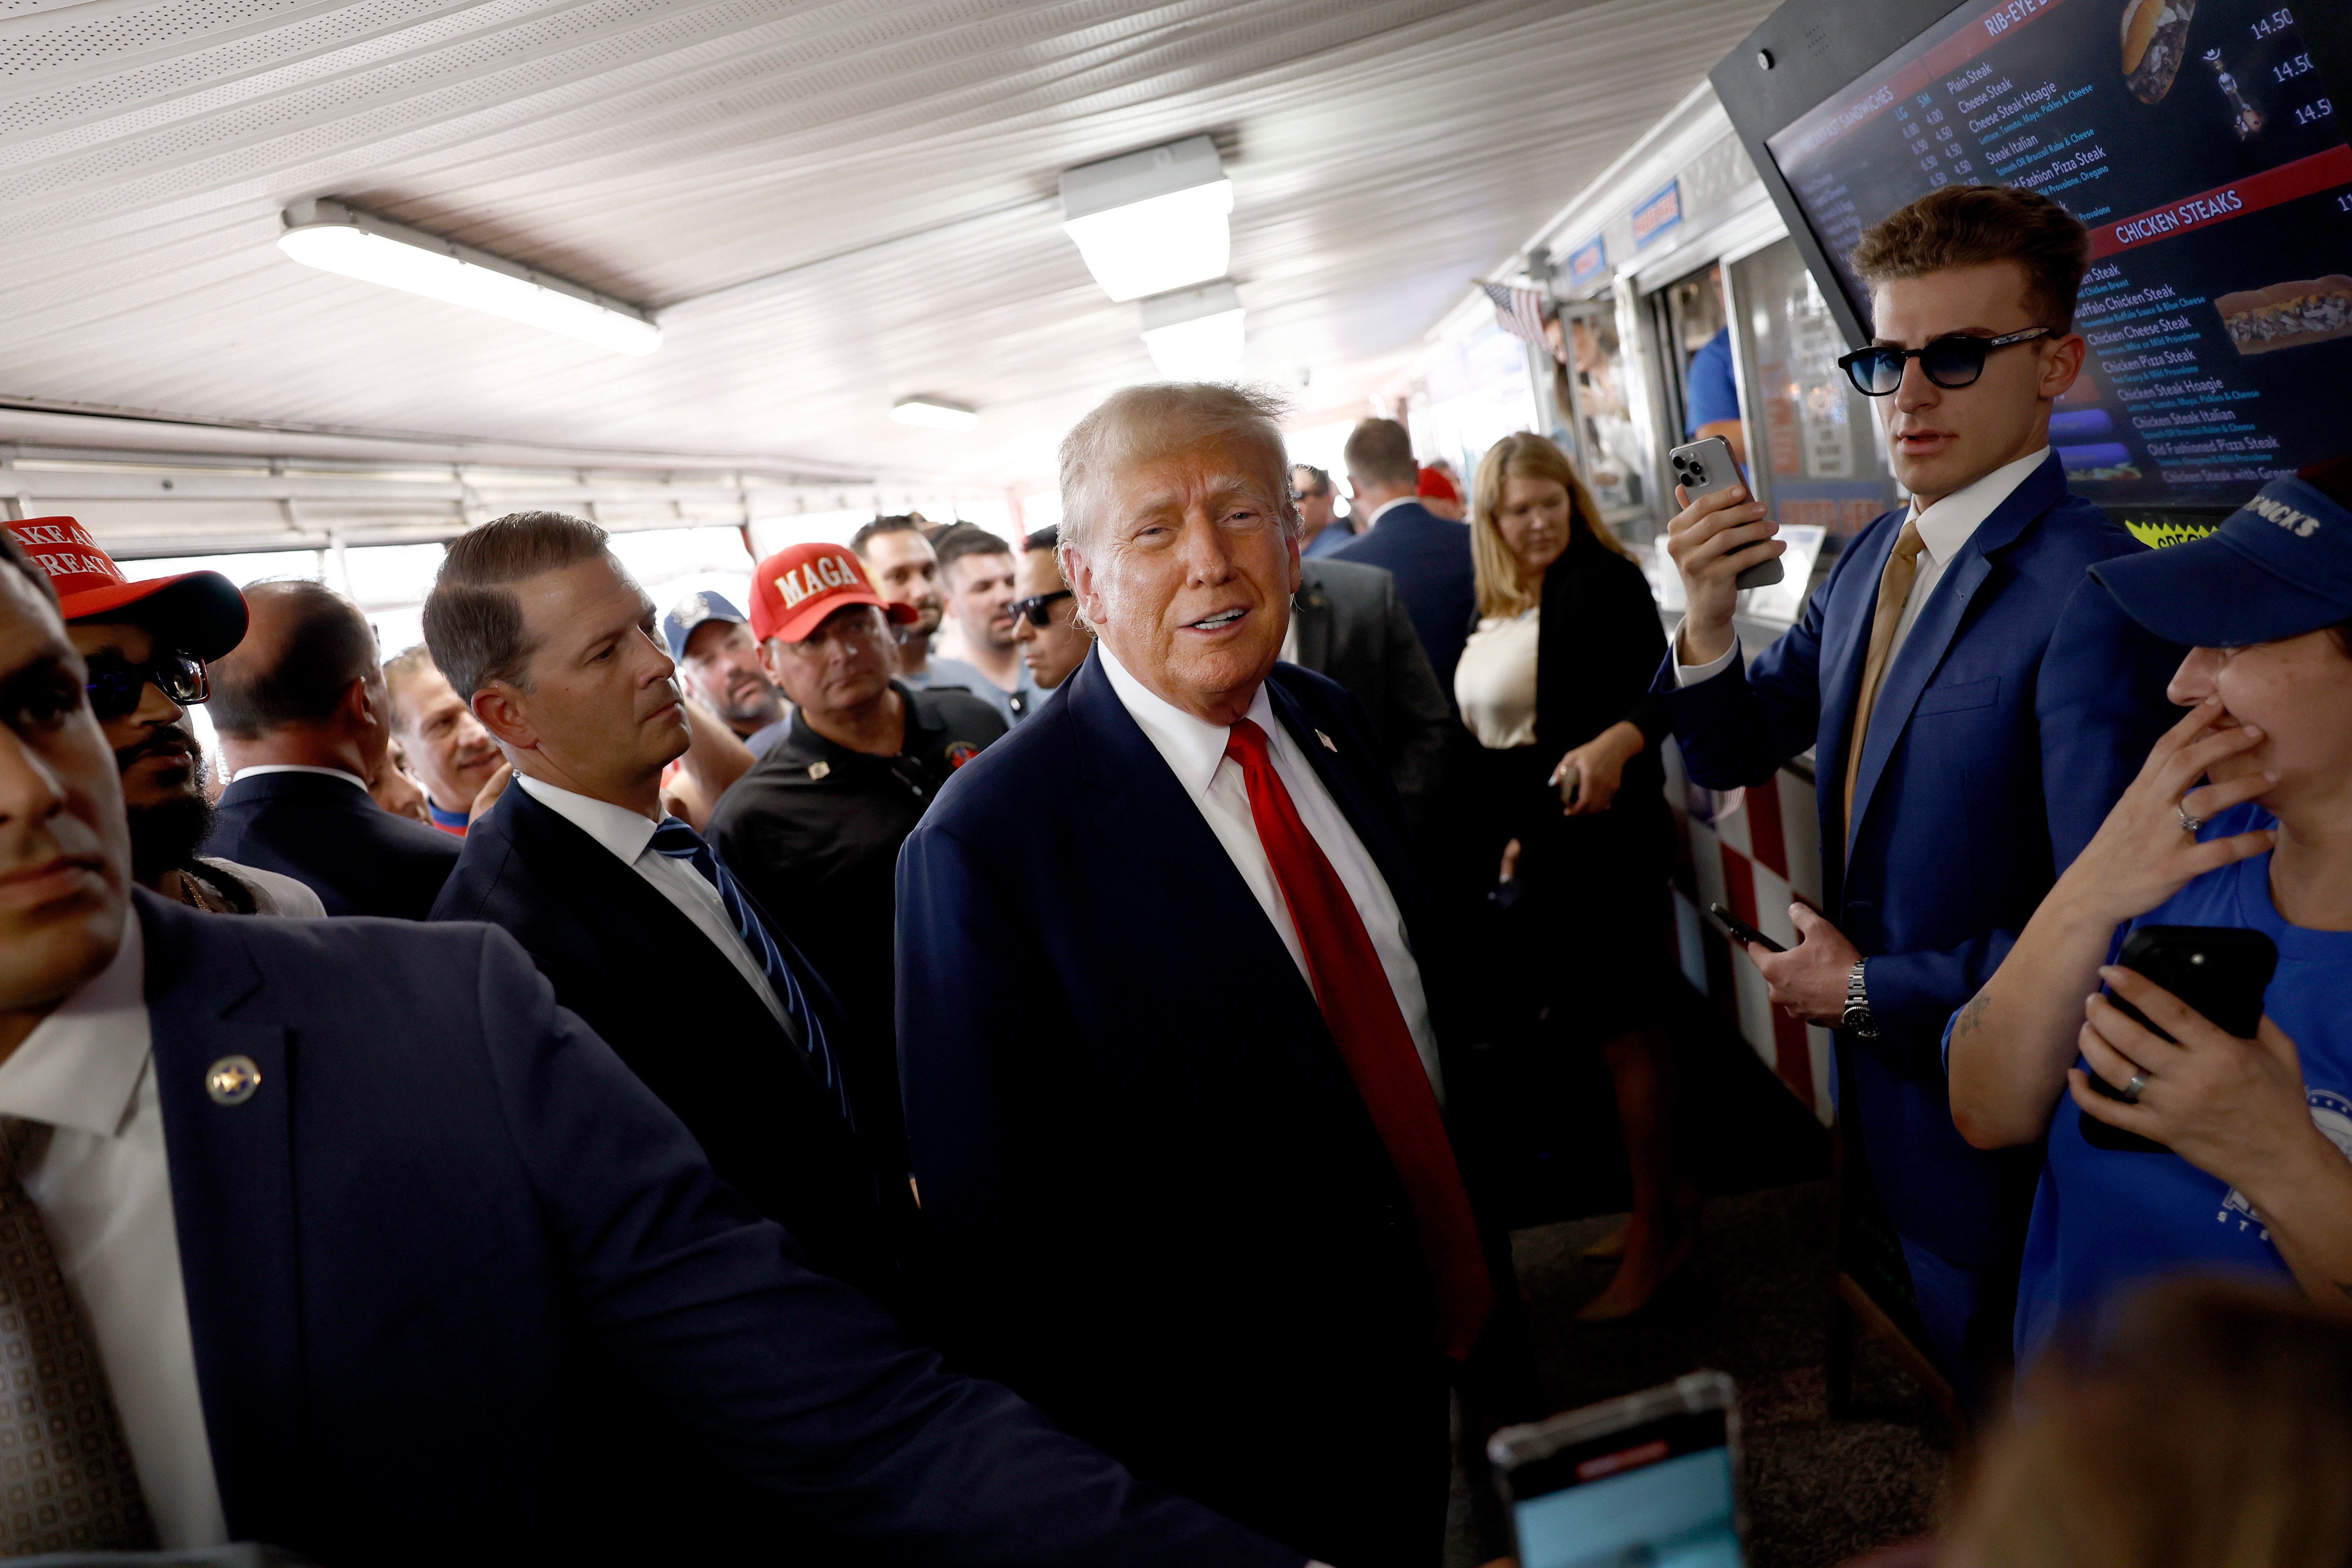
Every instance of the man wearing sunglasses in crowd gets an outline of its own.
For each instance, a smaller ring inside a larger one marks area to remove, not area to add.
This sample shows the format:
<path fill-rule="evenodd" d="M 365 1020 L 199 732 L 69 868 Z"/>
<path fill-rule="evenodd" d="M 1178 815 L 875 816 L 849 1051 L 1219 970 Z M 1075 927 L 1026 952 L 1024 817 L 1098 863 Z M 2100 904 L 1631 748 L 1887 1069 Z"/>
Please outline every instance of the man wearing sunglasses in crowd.
<path fill-rule="evenodd" d="M 727 792 L 714 813 L 708 835 L 727 867 L 832 989 L 855 1028 L 841 1053 L 863 1132 L 877 1156 L 906 1169 L 896 1052 L 894 945 L 896 866 L 899 848 L 950 775 L 1008 728 L 992 702 L 958 687 L 912 688 L 895 677 L 896 626 L 917 623 L 913 606 L 882 597 L 849 551 L 830 543 L 787 548 L 754 568 L 750 623 L 767 671 L 792 706 L 789 731 Z"/>
<path fill-rule="evenodd" d="M 88 667 L 88 700 L 120 769 L 130 832 L 132 878 L 142 886 L 189 907 L 221 913 L 323 916 L 319 896 L 291 877 L 196 853 L 211 832 L 215 813 L 206 788 L 205 760 L 189 724 L 187 709 L 210 698 L 207 663 L 235 648 L 247 629 L 247 606 L 235 584 L 218 573 L 200 572 L 132 582 L 73 518 L 49 517 L 6 524 L 10 533 L 53 582 L 75 647 Z"/>
<path fill-rule="evenodd" d="M 1055 689 L 1083 663 L 1093 640 L 1090 633 L 1075 622 L 1076 600 L 1063 579 L 1057 559 L 1059 529 L 1051 526 L 1027 534 L 1015 572 L 1014 637 L 1034 681 L 1041 692 Z"/>
<path fill-rule="evenodd" d="M 2126 531 L 2071 493 L 2047 435 L 2053 404 L 2075 385 L 2088 345 L 2071 327 L 2089 249 L 2084 226 L 2048 198 L 2016 189 L 1949 185 L 1904 208 L 1867 233 L 1850 259 L 1871 293 L 1873 342 L 1839 362 L 1881 417 L 1895 476 L 1912 498 L 1849 540 L 1796 626 L 1748 664 L 1732 627 L 1738 572 L 1781 551 L 1774 524 L 1741 487 L 1683 500 L 1667 542 L 1689 602 L 1659 679 L 1691 778 L 1717 789 L 1756 784 L 1812 750 L 1823 858 L 1822 909 L 1788 911 L 1798 940 L 1786 953 L 1748 947 L 1775 1005 L 1807 1023 L 1836 1029 L 1836 1084 L 1849 1177 L 1868 1181 L 1899 1236 L 1932 1354 L 1968 1402 L 1981 1400 L 2005 1356 L 2019 1251 L 2039 1152 L 1971 1150 L 1954 1129 L 1938 1047 L 1943 1021 L 1988 980 L 2056 877 L 2088 840 L 2168 721 L 2164 685 L 2181 657 L 2126 619 L 2086 574 L 2093 563 L 2140 549 Z"/>

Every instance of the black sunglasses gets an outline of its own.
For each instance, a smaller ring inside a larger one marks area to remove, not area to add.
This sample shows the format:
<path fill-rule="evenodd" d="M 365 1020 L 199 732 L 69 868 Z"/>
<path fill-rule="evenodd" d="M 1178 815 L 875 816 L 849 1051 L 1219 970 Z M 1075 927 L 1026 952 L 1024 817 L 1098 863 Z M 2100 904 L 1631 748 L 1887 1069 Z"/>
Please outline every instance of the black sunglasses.
<path fill-rule="evenodd" d="M 1051 605 L 1056 601 L 1073 596 L 1073 592 L 1067 588 L 1014 600 L 1010 607 L 1016 621 L 1025 618 L 1035 627 L 1042 629 L 1049 625 Z"/>
<path fill-rule="evenodd" d="M 1971 386 L 1980 376 L 1988 353 L 1995 349 L 2055 334 L 2053 328 L 2039 327 L 1995 337 L 1956 334 L 1937 338 L 1917 351 L 1886 346 L 1869 346 L 1841 356 L 1837 362 L 1860 393 L 1874 397 L 1890 395 L 1899 389 L 1907 360 L 1916 358 L 1931 383 L 1949 390 Z"/>
<path fill-rule="evenodd" d="M 112 655 L 97 655 L 89 658 L 87 690 L 93 715 L 102 721 L 126 717 L 139 707 L 143 688 L 151 683 L 182 707 L 205 702 L 210 695 L 205 662 L 184 653 L 174 651 L 159 654 L 144 668 Z"/>

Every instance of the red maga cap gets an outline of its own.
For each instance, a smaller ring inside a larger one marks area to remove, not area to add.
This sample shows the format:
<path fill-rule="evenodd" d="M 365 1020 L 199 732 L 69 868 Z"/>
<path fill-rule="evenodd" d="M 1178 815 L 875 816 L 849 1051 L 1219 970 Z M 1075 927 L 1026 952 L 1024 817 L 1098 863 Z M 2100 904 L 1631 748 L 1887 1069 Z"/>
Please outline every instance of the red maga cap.
<path fill-rule="evenodd" d="M 868 605 L 882 608 L 891 620 L 906 624 L 919 619 L 919 612 L 910 605 L 887 602 L 875 591 L 854 553 L 841 545 L 820 542 L 793 546 L 761 561 L 754 573 L 749 618 L 755 636 L 763 642 L 774 637 L 792 643 L 806 640 L 827 616 L 846 605 Z"/>
<path fill-rule="evenodd" d="M 1447 500 L 1457 500 L 1461 499 L 1457 488 L 1444 473 L 1434 468 L 1425 467 L 1419 469 L 1416 490 L 1419 496 Z"/>
<path fill-rule="evenodd" d="M 178 650 L 208 661 L 226 654 L 243 639 L 248 622 L 247 607 L 237 587 L 222 574 L 205 571 L 137 581 L 127 580 L 119 566 L 74 518 L 56 516 L 1 523 L 22 550 L 49 578 L 67 622 L 102 618 L 136 622 Z"/>

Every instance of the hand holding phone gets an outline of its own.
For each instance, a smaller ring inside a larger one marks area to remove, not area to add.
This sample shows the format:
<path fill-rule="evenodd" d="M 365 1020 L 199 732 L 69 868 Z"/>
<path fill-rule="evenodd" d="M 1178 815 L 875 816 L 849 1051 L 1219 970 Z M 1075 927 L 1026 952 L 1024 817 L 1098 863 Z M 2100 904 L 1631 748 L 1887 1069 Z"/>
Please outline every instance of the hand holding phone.
<path fill-rule="evenodd" d="M 1721 437 L 1711 437 L 1700 441 L 1675 447 L 1668 455 L 1676 483 L 1692 498 L 1717 492 L 1744 483 L 1727 444 Z M 1735 587 L 1744 590 L 1780 583 L 1784 577 L 1784 569 L 1777 552 L 1741 570 L 1735 580 Z M 1769 540 L 1744 547 L 1742 553 L 1751 554 L 1769 546 Z"/>
<path fill-rule="evenodd" d="M 1577 805 L 1581 793 L 1582 774 L 1580 766 L 1571 762 L 1561 764 L 1553 776 L 1553 783 L 1559 790 L 1563 807 L 1572 809 Z"/>
<path fill-rule="evenodd" d="M 2222 1031 L 2239 1038 L 2252 1038 L 2260 1027 L 2264 994 L 2277 963 L 2277 948 L 2263 932 L 2242 928 L 2183 926 L 2145 926 L 2132 931 L 2116 962 L 2157 984 Z M 2114 1152 L 2167 1152 L 2167 1145 L 2084 1115 L 2079 1123 L 2085 1142 Z M 2120 996 L 2108 997 L 2118 1010 L 2168 1042 L 2174 1038 Z M 2085 1071 L 2091 1089 L 2107 1099 L 2129 1103 L 2123 1088 L 2107 1083 L 2095 1071 Z"/>

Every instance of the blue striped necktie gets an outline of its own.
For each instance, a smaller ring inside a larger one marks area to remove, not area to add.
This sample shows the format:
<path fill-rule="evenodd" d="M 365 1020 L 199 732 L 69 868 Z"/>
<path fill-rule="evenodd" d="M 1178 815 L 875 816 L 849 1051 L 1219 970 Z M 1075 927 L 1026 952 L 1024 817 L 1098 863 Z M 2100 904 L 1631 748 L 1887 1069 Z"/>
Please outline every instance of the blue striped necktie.
<path fill-rule="evenodd" d="M 856 1125 L 845 1082 L 820 1026 L 778 943 L 763 920 L 706 841 L 688 823 L 670 816 L 658 826 L 650 841 L 652 848 L 669 858 L 685 861 L 716 889 L 734 929 L 756 959 L 785 1010 L 788 1034 L 797 1034 L 812 1072 L 834 1096 L 843 1118 Z"/>

